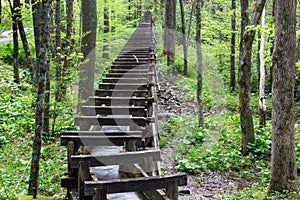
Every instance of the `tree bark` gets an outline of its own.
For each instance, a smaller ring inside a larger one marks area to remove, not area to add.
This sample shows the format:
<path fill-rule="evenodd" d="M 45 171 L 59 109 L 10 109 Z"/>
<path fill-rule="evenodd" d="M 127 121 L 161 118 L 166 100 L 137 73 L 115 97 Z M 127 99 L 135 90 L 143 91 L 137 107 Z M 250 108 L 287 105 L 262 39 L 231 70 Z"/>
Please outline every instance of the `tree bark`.
<path fill-rule="evenodd" d="M 231 91 L 232 93 L 235 89 L 236 83 L 235 85 L 236 80 L 235 69 L 235 52 L 236 34 L 236 0 L 232 0 L 232 4 L 231 8 L 233 12 L 233 14 L 231 18 L 231 46 L 230 63 L 230 85 Z"/>
<path fill-rule="evenodd" d="M 104 35 L 108 35 L 106 34 L 109 33 L 109 11 L 107 3 L 107 1 L 105 0 L 104 3 L 104 10 L 103 14 L 104 20 L 104 29 L 103 31 Z M 106 40 L 107 36 L 105 36 L 105 39 L 103 41 L 103 49 L 102 58 L 109 59 L 109 55 L 108 50 L 110 49 L 108 49 L 109 47 L 107 43 L 108 43 L 107 38 Z"/>
<path fill-rule="evenodd" d="M 80 104 L 88 100 L 89 96 L 93 95 L 94 87 L 94 76 L 96 55 L 95 51 L 96 45 L 97 11 L 96 13 L 96 0 L 86 0 L 82 2 L 82 30 L 85 35 L 82 39 L 82 52 L 84 55 L 85 62 L 81 66 L 79 74 L 79 104 L 78 108 L 80 109 Z"/>
<path fill-rule="evenodd" d="M 13 0 L 16 2 L 18 9 L 18 18 L 19 18 L 18 22 L 18 26 L 19 32 L 22 42 L 25 54 L 27 61 L 27 62 L 30 72 L 33 85 L 36 85 L 36 72 L 33 60 L 31 56 L 30 50 L 28 42 L 26 35 L 24 26 L 22 20 L 22 16 L 20 10 L 21 5 L 20 0 Z"/>
<path fill-rule="evenodd" d="M 272 148 L 270 185 L 269 192 L 277 191 L 282 192 L 286 190 L 293 191 L 298 191 L 299 189 L 296 166 L 295 142 L 294 129 L 295 118 L 294 113 L 294 92 L 296 53 L 296 0 L 284 1 L 286 0 L 275 0 L 275 34 L 274 49 L 272 57 L 273 67 L 272 105 Z"/>
<path fill-rule="evenodd" d="M 41 44 L 40 45 L 41 37 L 41 32 L 42 30 L 40 29 L 41 25 L 41 20 L 40 16 L 41 16 L 40 12 L 42 12 L 41 7 L 40 9 L 41 3 L 41 1 L 39 0 L 32 0 L 32 8 L 33 22 L 36 27 L 34 28 L 34 32 L 35 38 L 34 36 L 35 44 L 36 56 L 36 60 L 38 60 L 40 48 Z M 38 72 L 36 71 L 35 73 L 37 74 Z"/>
<path fill-rule="evenodd" d="M 202 100 L 202 73 L 203 69 L 202 56 L 201 37 L 201 8 L 200 1 L 196 0 L 197 1 L 196 4 L 195 14 L 196 18 L 196 39 L 195 37 L 196 42 L 197 60 L 197 93 L 198 113 L 198 126 L 200 127 L 204 127 L 203 105 Z"/>
<path fill-rule="evenodd" d="M 262 11 L 264 7 L 266 0 L 257 0 L 256 3 L 251 21 L 250 22 L 249 15 L 249 4 L 248 0 L 241 0 L 241 32 L 240 47 L 239 70 L 238 78 L 239 88 L 239 99 L 240 115 L 242 134 L 242 155 L 247 155 L 247 144 L 255 141 L 251 103 L 250 76 L 251 78 L 251 64 L 252 46 L 255 35 L 255 31 L 253 29 L 247 30 L 246 27 L 249 26 L 256 26 L 258 23 L 261 16 Z"/>
<path fill-rule="evenodd" d="M 0 25 L 2 22 L 2 1 L 0 0 Z"/>
<path fill-rule="evenodd" d="M 181 26 L 182 36 L 183 49 L 184 59 L 184 73 L 183 71 L 184 76 L 187 76 L 188 68 L 188 63 L 187 56 L 188 56 L 186 36 L 186 28 L 185 17 L 185 13 L 184 9 L 183 0 L 179 0 L 180 5 L 181 17 L 181 22 L 182 28 Z"/>
<path fill-rule="evenodd" d="M 265 64 L 264 56 L 265 38 L 264 33 L 262 33 L 261 36 L 259 55 L 260 60 L 259 64 L 260 64 L 259 70 L 260 68 L 259 85 L 259 126 L 261 127 L 265 127 L 266 121 L 266 108 L 265 89 L 265 79 L 266 75 Z M 265 28 L 265 23 L 266 5 L 264 9 L 263 8 L 261 23 L 263 31 Z"/>
<path fill-rule="evenodd" d="M 176 22 L 176 0 L 165 0 L 165 13 L 164 32 L 164 37 L 163 52 L 166 56 L 167 54 L 167 64 L 169 65 L 173 63 L 174 62 L 175 52 L 175 42 Z"/>
<path fill-rule="evenodd" d="M 36 112 L 35 117 L 36 125 L 35 132 L 33 140 L 33 145 L 30 176 L 29 183 L 28 194 L 36 198 L 38 187 L 39 167 L 40 155 L 42 139 L 42 134 L 44 122 L 44 117 L 43 119 L 44 111 L 45 90 L 46 84 L 46 79 L 48 64 L 48 55 L 49 29 L 48 25 L 50 20 L 49 19 L 49 12 L 50 4 L 51 0 L 43 0 L 39 5 L 41 9 L 39 13 L 35 17 L 40 19 L 39 23 L 34 19 L 34 29 L 39 29 L 34 32 L 41 35 L 35 35 L 36 41 L 39 45 L 40 50 L 36 49 L 39 53 L 37 58 L 38 74 L 38 90 L 36 102 Z"/>
<path fill-rule="evenodd" d="M 66 19 L 67 23 L 66 34 L 63 51 L 64 51 L 64 62 L 62 70 L 62 82 L 61 86 L 62 94 L 62 98 L 64 98 L 65 97 L 67 92 L 67 88 L 70 72 L 70 60 L 69 58 L 71 54 L 72 50 L 72 38 L 73 18 L 73 0 L 67 0 L 66 3 L 66 15 L 67 15 Z"/>
<path fill-rule="evenodd" d="M 19 21 L 18 12 L 18 6 L 16 1 L 14 0 L 12 5 L 10 0 L 9 1 L 10 7 L 12 15 L 12 20 L 13 38 L 13 62 L 14 80 L 15 83 L 19 83 L 20 82 L 19 73 L 19 54 L 18 50 L 19 46 L 18 41 L 18 19 Z"/>

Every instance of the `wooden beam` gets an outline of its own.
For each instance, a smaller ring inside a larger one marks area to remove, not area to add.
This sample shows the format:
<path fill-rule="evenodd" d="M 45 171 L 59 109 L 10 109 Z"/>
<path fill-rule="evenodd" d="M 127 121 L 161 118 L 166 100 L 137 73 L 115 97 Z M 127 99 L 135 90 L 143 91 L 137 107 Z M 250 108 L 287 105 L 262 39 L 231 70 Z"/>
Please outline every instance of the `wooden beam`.
<path fill-rule="evenodd" d="M 67 131 L 63 133 L 63 136 L 124 136 L 129 135 L 127 136 L 134 135 L 142 135 L 142 131 Z"/>
<path fill-rule="evenodd" d="M 144 90 L 126 89 L 123 90 L 119 89 L 98 89 L 96 90 L 95 91 L 95 96 L 104 97 L 108 97 L 106 96 L 113 97 L 134 97 L 132 96 L 141 97 L 146 97 L 148 94 L 148 90 Z"/>
<path fill-rule="evenodd" d="M 98 188 L 107 190 L 107 193 L 118 193 L 129 192 L 146 191 L 156 189 L 168 188 L 170 184 L 178 183 L 177 184 L 172 186 L 175 187 L 187 185 L 187 178 L 186 174 L 177 174 L 175 175 L 158 176 L 146 177 L 135 178 L 119 179 L 103 181 L 86 181 L 85 184 L 85 194 L 87 195 L 91 195 L 94 193 L 94 189 Z"/>
<path fill-rule="evenodd" d="M 82 106 L 81 112 L 83 116 L 84 115 L 90 116 L 97 115 L 130 115 L 142 117 L 146 117 L 146 115 L 147 109 L 143 106 L 100 106 Z"/>
<path fill-rule="evenodd" d="M 102 126 L 105 125 L 124 126 L 133 126 L 131 127 L 138 126 L 144 126 L 148 123 L 152 122 L 153 118 L 138 117 L 118 116 L 110 116 L 106 117 L 100 116 L 76 116 L 78 117 L 74 117 L 75 125 L 80 126 L 82 122 L 84 125 L 89 127 L 93 125 L 98 125 Z"/>
<path fill-rule="evenodd" d="M 133 78 L 125 77 L 116 77 L 118 78 L 112 77 L 107 77 L 102 80 L 104 84 L 105 83 L 119 83 L 117 84 L 124 83 L 124 84 L 131 83 L 140 84 L 140 83 L 144 84 L 142 83 L 146 83 L 148 82 L 148 78 L 140 78 L 142 77 L 138 78 L 134 77 Z"/>
<path fill-rule="evenodd" d="M 104 105 L 109 106 L 133 106 L 131 105 L 138 106 L 146 106 L 148 102 L 152 102 L 154 100 L 152 100 L 153 98 L 138 97 L 132 98 L 134 97 L 98 97 L 94 96 L 96 97 L 89 97 L 89 105 L 91 106 L 95 105 L 96 106 L 100 106 Z"/>
<path fill-rule="evenodd" d="M 147 90 L 148 88 L 148 82 L 143 82 L 145 83 L 100 83 L 99 85 L 99 89 L 104 89 L 108 90 L 109 89 L 126 90 Z"/>
<path fill-rule="evenodd" d="M 156 150 L 146 150 L 148 151 L 144 151 L 128 152 L 115 154 L 105 155 L 75 155 L 71 156 L 70 166 L 73 168 L 78 168 L 81 161 L 89 162 L 91 167 L 99 166 L 116 165 L 128 164 L 141 163 L 147 158 L 148 158 L 154 161 L 160 161 L 161 159 L 160 155 L 160 151 Z"/>
<path fill-rule="evenodd" d="M 66 146 L 69 141 L 72 141 L 78 145 L 93 146 L 124 146 L 124 143 L 130 141 L 135 141 L 140 140 L 142 136 L 140 135 L 132 135 L 126 136 L 128 135 L 120 136 L 64 136 L 64 135 L 60 137 L 62 146 Z"/>

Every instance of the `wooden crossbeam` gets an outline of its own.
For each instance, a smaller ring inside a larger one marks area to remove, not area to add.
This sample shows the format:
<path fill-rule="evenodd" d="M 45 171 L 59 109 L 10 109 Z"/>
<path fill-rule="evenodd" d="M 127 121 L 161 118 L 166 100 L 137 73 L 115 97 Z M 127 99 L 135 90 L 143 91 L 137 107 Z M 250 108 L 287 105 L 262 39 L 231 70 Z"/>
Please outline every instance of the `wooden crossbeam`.
<path fill-rule="evenodd" d="M 108 78 L 124 78 L 139 79 L 147 78 L 151 76 L 155 76 L 154 75 L 153 73 L 110 73 L 105 76 Z"/>
<path fill-rule="evenodd" d="M 102 189 L 106 190 L 107 193 L 116 193 L 131 192 L 144 191 L 158 189 L 167 188 L 171 186 L 169 185 L 173 185 L 174 187 L 183 186 L 187 184 L 187 178 L 186 174 L 175 174 L 177 175 L 156 176 L 146 177 L 134 178 L 120 179 L 101 181 L 85 181 L 85 195 L 93 195 L 96 188 Z"/>
<path fill-rule="evenodd" d="M 82 123 L 89 127 L 93 125 L 98 125 L 103 126 L 103 125 L 122 126 L 145 126 L 147 122 L 152 122 L 153 118 L 137 117 L 117 116 L 106 117 L 100 116 L 76 116 L 78 117 L 74 117 L 75 125 L 80 126 L 81 124 Z"/>
<path fill-rule="evenodd" d="M 98 115 L 131 115 L 135 116 L 146 117 L 147 109 L 143 106 L 134 106 L 136 107 L 128 106 L 82 106 L 81 114 L 89 116 Z"/>
<path fill-rule="evenodd" d="M 111 97 L 130 97 L 134 96 L 139 97 L 146 97 L 148 94 L 148 90 L 135 90 L 129 89 L 123 90 L 117 89 L 111 90 L 113 89 L 103 89 L 99 90 L 95 90 L 95 96 L 104 97 L 108 96 Z"/>
<path fill-rule="evenodd" d="M 103 83 L 115 83 L 124 84 L 131 83 L 140 84 L 140 83 L 144 84 L 148 82 L 150 80 L 147 78 L 136 78 L 122 77 L 112 78 L 114 77 L 103 78 Z"/>
<path fill-rule="evenodd" d="M 124 146 L 125 142 L 132 141 L 136 141 L 141 139 L 142 137 L 142 135 L 133 135 L 113 136 L 80 136 L 64 135 L 60 137 L 62 146 L 66 146 L 68 142 L 69 141 L 73 141 L 78 144 L 76 145 L 80 145 L 84 144 L 86 146 Z"/>
<path fill-rule="evenodd" d="M 110 89 L 123 90 L 121 89 L 126 90 L 147 90 L 148 88 L 148 82 L 143 82 L 145 83 L 100 83 L 99 85 L 99 89 Z"/>
<path fill-rule="evenodd" d="M 63 135 L 68 136 L 116 136 L 133 135 L 141 135 L 142 133 L 142 131 L 67 131 L 63 133 Z"/>
<path fill-rule="evenodd" d="M 152 161 L 153 162 L 162 160 L 161 159 L 159 150 L 146 150 L 148 151 L 143 151 L 127 152 L 115 154 L 105 155 L 75 155 L 71 156 L 70 164 L 71 168 L 78 168 L 79 166 L 79 162 L 83 162 L 82 161 L 90 163 L 90 167 L 100 166 L 117 165 L 141 163 L 148 159 Z"/>
<path fill-rule="evenodd" d="M 138 106 L 146 106 L 147 103 L 149 103 L 153 102 L 154 98 L 136 97 L 135 98 L 131 97 L 99 97 L 93 96 L 95 97 L 89 97 L 89 102 L 88 104 L 92 106 L 92 105 L 99 106 L 105 105 L 108 106 L 133 106 L 131 105 Z"/>

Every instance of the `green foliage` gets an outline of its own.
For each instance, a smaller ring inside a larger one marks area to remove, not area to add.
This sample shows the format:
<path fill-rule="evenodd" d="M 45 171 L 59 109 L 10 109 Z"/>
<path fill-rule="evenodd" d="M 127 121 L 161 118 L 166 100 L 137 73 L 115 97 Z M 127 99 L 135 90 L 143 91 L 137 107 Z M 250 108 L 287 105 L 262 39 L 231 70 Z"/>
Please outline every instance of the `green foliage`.
<path fill-rule="evenodd" d="M 28 82 L 28 71 L 20 69 L 21 83 L 17 84 L 13 82 L 13 76 L 11 67 L 1 62 L 0 65 L 0 130 L 1 134 L 0 139 L 0 146 L 2 154 L 0 156 L 0 182 L 3 184 L 0 188 L 0 199 L 14 199 L 19 195 L 26 195 L 28 186 L 32 147 L 32 136 L 35 129 L 34 104 L 35 98 L 32 87 Z M 41 154 L 39 189 L 40 194 L 53 196 L 58 198 L 62 198 L 64 193 L 60 185 L 60 178 L 66 168 L 66 162 L 65 149 L 61 147 L 59 141 L 55 141 L 51 143 L 45 143 L 47 138 L 42 137 L 44 141 Z M 58 129 L 62 131 L 70 127 L 74 127 L 72 117 L 72 106 L 61 108 L 63 111 L 59 117 Z M 52 139 L 53 141 L 53 136 L 48 135 Z"/>

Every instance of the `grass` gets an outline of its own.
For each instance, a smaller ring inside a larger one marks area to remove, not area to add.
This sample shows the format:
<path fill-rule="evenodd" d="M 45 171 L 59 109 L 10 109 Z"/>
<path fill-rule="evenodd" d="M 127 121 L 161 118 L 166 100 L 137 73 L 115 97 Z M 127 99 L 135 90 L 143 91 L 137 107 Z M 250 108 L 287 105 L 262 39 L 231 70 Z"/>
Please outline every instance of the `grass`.
<path fill-rule="evenodd" d="M 238 93 L 230 93 L 228 84 L 224 79 L 224 75 L 216 65 L 211 47 L 206 48 L 204 44 L 203 62 L 204 66 L 203 77 L 203 100 L 206 117 L 205 118 L 205 129 L 201 130 L 197 129 L 197 122 L 196 118 L 190 115 L 182 115 L 169 118 L 161 133 L 162 138 L 172 138 L 175 144 L 173 151 L 173 155 L 175 159 L 175 170 L 187 172 L 191 174 L 196 174 L 201 171 L 211 170 L 215 170 L 232 174 L 233 176 L 238 175 L 247 180 L 253 182 L 252 188 L 245 188 L 232 194 L 224 194 L 217 199 L 284 199 L 282 198 L 292 199 L 299 198 L 299 193 L 288 192 L 280 193 L 268 194 L 268 186 L 270 174 L 271 132 L 271 109 L 267 109 L 267 126 L 263 129 L 258 129 L 258 93 L 252 93 L 251 102 L 254 113 L 254 122 L 256 137 L 256 141 L 248 146 L 250 154 L 244 157 L 241 154 L 241 131 L 238 110 Z M 196 90 L 197 86 L 196 77 L 196 68 L 191 64 L 187 78 L 181 75 L 180 59 L 175 59 L 175 73 L 167 74 L 167 77 L 175 82 L 182 93 L 180 100 L 184 102 L 196 102 Z M 300 125 L 295 124 L 297 165 L 300 169 L 300 139 L 299 135 L 300 131 Z M 165 59 L 162 58 L 160 68 L 164 73 L 173 72 L 165 63 Z M 271 96 L 267 94 L 267 107 L 271 108 Z M 296 104 L 296 114 L 300 108 Z M 202 140 L 197 140 L 200 135 Z"/>

